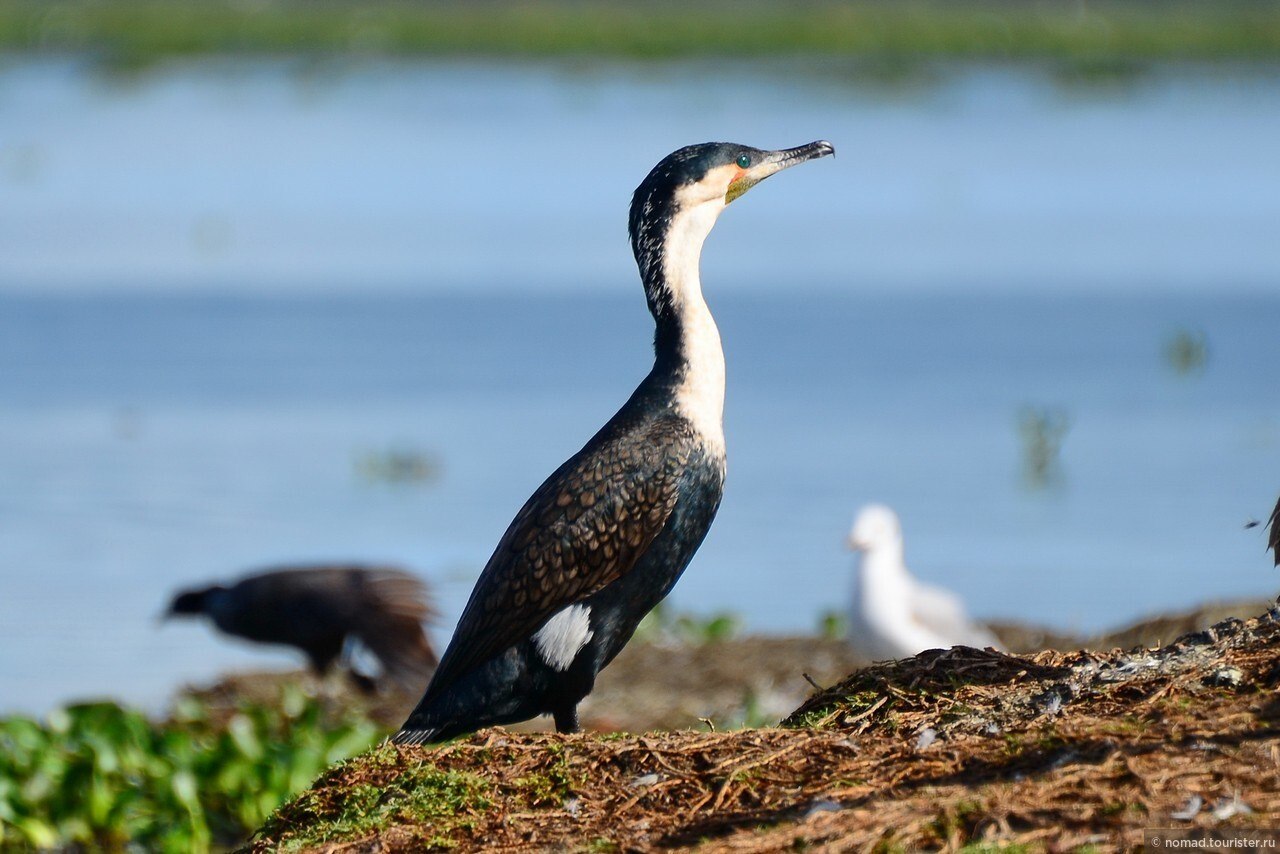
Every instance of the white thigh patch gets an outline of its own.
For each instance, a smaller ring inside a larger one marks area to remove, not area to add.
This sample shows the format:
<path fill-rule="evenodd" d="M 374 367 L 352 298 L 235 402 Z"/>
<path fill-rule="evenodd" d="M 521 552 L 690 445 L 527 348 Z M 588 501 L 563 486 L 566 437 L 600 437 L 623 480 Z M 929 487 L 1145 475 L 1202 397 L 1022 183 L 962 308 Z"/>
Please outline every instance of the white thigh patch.
<path fill-rule="evenodd" d="M 574 603 L 554 615 L 533 637 L 536 649 L 547 664 L 558 672 L 567 670 L 580 650 L 594 637 L 589 625 L 590 607 Z"/>

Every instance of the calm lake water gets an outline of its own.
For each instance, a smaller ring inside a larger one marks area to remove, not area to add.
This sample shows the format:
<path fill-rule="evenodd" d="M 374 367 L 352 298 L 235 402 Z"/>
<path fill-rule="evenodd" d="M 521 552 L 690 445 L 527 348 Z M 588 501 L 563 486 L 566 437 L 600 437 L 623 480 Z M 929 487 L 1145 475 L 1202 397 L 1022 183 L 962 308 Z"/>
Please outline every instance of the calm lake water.
<path fill-rule="evenodd" d="M 1242 525 L 1269 512 L 1280 486 L 1280 404 L 1272 377 L 1280 359 L 1280 93 L 1275 76 L 1165 74 L 1118 88 L 1076 90 L 1034 74 L 966 70 L 919 88 L 858 87 L 788 69 L 437 65 L 318 68 L 286 64 L 183 66 L 128 80 L 101 79 L 72 62 L 0 65 L 0 680 L 0 710 L 40 711 L 73 697 L 112 695 L 157 707 L 176 684 L 232 668 L 294 661 L 221 641 L 202 625 L 156 625 L 172 589 L 276 562 L 353 558 L 408 564 L 435 582 L 445 618 L 435 635 L 443 645 L 479 569 L 524 497 L 619 406 L 648 368 L 651 328 L 623 235 L 627 195 L 656 159 L 682 143 L 720 137 L 776 147 L 829 137 L 840 153 L 762 186 L 725 215 L 708 245 L 703 279 L 727 346 L 729 479 L 721 516 L 672 599 L 681 611 L 738 611 L 752 630 L 804 631 L 847 600 L 852 562 L 841 543 L 857 505 L 878 499 L 902 512 L 910 562 L 920 575 L 960 590 L 977 613 L 1091 630 L 1159 610 L 1276 591 L 1261 532 Z M 1039 486 L 1028 479 L 1020 419 L 1028 407 L 1069 418 L 1056 470 Z M 369 478 L 362 461 L 397 448 L 427 455 L 439 476 L 407 484 Z M 1179 374 L 1166 351 L 1177 335 L 1208 345 L 1204 366 Z"/>

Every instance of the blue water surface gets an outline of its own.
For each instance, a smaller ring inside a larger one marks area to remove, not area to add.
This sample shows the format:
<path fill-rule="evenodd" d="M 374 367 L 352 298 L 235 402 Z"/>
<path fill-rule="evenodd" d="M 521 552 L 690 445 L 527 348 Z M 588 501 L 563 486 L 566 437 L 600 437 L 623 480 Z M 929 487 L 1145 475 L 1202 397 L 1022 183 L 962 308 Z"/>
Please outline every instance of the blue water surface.
<path fill-rule="evenodd" d="M 154 620 L 172 588 L 267 563 L 352 558 L 406 563 L 435 581 L 449 626 L 504 526 L 535 486 L 609 416 L 647 369 L 649 319 L 639 293 L 612 297 L 0 297 L 0 457 L 5 595 L 0 600 L 0 664 L 9 704 L 30 707 L 89 691 L 158 699 L 175 681 L 262 659 L 217 642 L 202 627 L 157 627 Z M 852 563 L 841 542 L 858 503 L 887 500 L 903 515 L 910 563 L 921 575 L 960 590 L 979 614 L 1092 630 L 1152 611 L 1275 590 L 1260 531 L 1241 528 L 1274 502 L 1280 468 L 1280 402 L 1264 388 L 1268 367 L 1280 363 L 1278 298 L 918 297 L 713 297 L 727 349 L 729 478 L 720 518 L 673 598 L 681 610 L 739 612 L 753 630 L 810 630 L 823 610 L 844 607 Z M 1025 406 L 1060 408 L 1070 417 L 1056 477 L 1040 488 L 1028 481 L 1018 419 Z M 366 454 L 397 449 L 425 453 L 441 468 L 436 481 L 394 483 L 368 478 L 359 464 Z M 1179 376 L 1162 355 L 1169 334 L 1188 323 L 1204 333 L 1211 353 L 1203 373 Z"/>
<path fill-rule="evenodd" d="M 703 280 L 727 347 L 729 476 L 721 515 L 672 599 L 679 610 L 738 612 L 755 631 L 810 631 L 823 611 L 845 607 L 853 562 L 842 541 L 858 504 L 884 500 L 902 513 L 909 562 L 919 575 L 961 591 L 976 613 L 1090 631 L 1155 611 L 1276 590 L 1261 531 L 1243 525 L 1268 513 L 1280 489 L 1280 403 L 1273 378 L 1280 361 L 1280 160 L 1274 156 L 1280 113 L 1275 76 L 1177 71 L 1109 90 L 1070 90 L 1048 76 L 1000 69 L 963 69 L 920 88 L 861 87 L 787 68 L 432 64 L 319 69 L 288 63 L 176 66 L 129 79 L 104 78 L 72 62 L 13 62 L 0 68 L 0 707 L 38 711 L 75 697 L 111 695 L 157 707 L 179 682 L 294 658 L 229 644 L 202 626 L 156 624 L 172 589 L 276 562 L 357 558 L 408 564 L 435 583 L 444 617 L 435 635 L 443 643 L 492 547 L 526 496 L 613 413 L 649 368 L 651 327 L 623 235 L 627 195 L 655 160 L 676 145 L 714 137 L 781 146 L 827 136 L 840 153 L 768 182 L 728 210 L 707 245 Z M 1027 477 L 1026 412 L 1063 413 L 1069 426 L 1046 479 Z M 399 484 L 367 476 L 366 459 L 401 448 L 430 458 L 438 478 Z M 1176 338 L 1205 342 L 1207 360 L 1180 374 L 1166 352 Z"/>

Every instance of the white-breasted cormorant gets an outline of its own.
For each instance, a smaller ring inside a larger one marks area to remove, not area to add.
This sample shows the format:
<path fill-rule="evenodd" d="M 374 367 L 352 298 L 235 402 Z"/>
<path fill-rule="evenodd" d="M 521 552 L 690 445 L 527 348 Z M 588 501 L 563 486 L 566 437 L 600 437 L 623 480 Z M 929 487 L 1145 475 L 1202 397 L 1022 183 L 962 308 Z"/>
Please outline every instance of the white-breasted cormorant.
<path fill-rule="evenodd" d="M 280 567 L 249 575 L 229 585 L 216 585 L 177 593 L 165 616 L 206 615 L 220 631 L 256 642 L 287 645 L 303 650 L 316 675 L 323 675 L 342 654 L 348 641 L 358 641 L 379 660 L 384 673 L 406 690 L 420 690 L 439 662 L 423 628 L 436 614 L 422 580 L 396 568 L 355 565 Z M 363 688 L 373 687 L 367 679 L 353 672 L 352 676 Z"/>
<path fill-rule="evenodd" d="M 904 562 L 904 546 L 899 518 L 891 508 L 872 503 L 862 508 L 856 516 L 848 541 L 849 548 L 862 552 L 854 586 L 853 602 L 850 614 L 849 643 L 853 649 L 872 661 L 908 658 L 928 649 L 946 649 L 956 645 L 1002 648 L 998 640 L 987 629 L 969 619 L 961 600 L 951 592 L 919 581 L 912 577 Z"/>
<path fill-rule="evenodd" d="M 719 506 L 726 466 L 723 431 L 724 362 L 719 333 L 701 292 L 698 264 L 703 243 L 724 207 L 760 181 L 787 167 L 833 153 L 831 144 L 821 141 L 789 150 L 767 151 L 729 143 L 708 143 L 681 148 L 658 163 L 633 194 L 629 222 L 630 240 L 656 328 L 654 368 L 610 421 L 536 490 L 509 526 L 479 578 L 439 666 L 422 699 L 394 740 L 405 745 L 439 741 L 489 725 L 510 723 L 550 712 L 561 733 L 578 729 L 577 705 L 591 690 L 598 672 L 619 653 L 643 616 L 667 595 L 700 545 Z"/>

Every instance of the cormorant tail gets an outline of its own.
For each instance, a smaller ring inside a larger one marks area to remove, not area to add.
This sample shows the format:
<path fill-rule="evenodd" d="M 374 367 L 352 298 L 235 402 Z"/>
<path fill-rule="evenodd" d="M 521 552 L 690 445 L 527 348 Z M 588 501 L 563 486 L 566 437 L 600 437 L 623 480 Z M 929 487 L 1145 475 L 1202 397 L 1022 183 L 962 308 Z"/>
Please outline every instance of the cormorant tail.
<path fill-rule="evenodd" d="M 422 690 L 438 663 L 438 658 L 424 632 L 423 624 L 433 622 L 437 614 L 426 586 L 419 579 L 398 571 L 373 569 L 364 574 L 360 592 L 361 606 L 354 616 L 353 633 L 382 663 L 388 675 L 407 690 Z"/>

